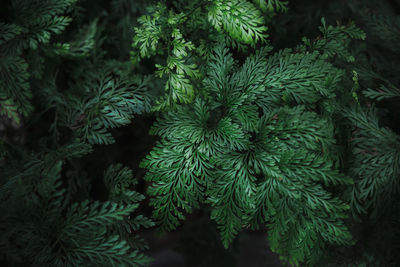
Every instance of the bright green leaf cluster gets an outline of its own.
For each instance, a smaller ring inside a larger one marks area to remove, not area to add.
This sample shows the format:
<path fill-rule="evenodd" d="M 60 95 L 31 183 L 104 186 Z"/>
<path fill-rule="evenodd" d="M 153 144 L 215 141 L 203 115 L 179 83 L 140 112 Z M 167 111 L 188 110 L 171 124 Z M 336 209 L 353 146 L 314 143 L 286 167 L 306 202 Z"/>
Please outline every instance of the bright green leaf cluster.
<path fill-rule="evenodd" d="M 267 36 L 266 32 L 267 28 L 259 10 L 255 8 L 253 4 L 245 0 L 235 0 L 233 1 L 228 0 L 224 1 L 212 1 L 208 11 L 208 19 L 213 26 L 219 31 L 225 30 L 233 39 L 246 44 L 253 44 L 256 42 L 261 41 L 265 42 Z"/>
<path fill-rule="evenodd" d="M 151 110 L 169 110 L 177 103 L 191 103 L 198 92 L 195 88 L 196 81 L 205 73 L 198 67 L 205 59 L 209 58 L 211 51 L 207 45 L 223 42 L 243 50 L 249 45 L 254 46 L 259 42 L 266 42 L 267 34 L 264 18 L 258 8 L 252 3 L 246 0 L 218 1 L 199 0 L 197 1 L 178 1 L 173 4 L 173 9 L 162 3 L 148 7 L 148 14 L 138 18 L 139 26 L 134 28 L 135 34 L 132 44 L 133 50 L 131 54 L 132 63 L 136 64 L 143 58 L 159 55 L 163 56 L 165 63 L 155 63 L 156 73 L 160 78 L 165 78 L 165 90 Z"/>
<path fill-rule="evenodd" d="M 333 123 L 301 105 L 305 103 L 314 104 L 323 97 L 333 97 L 335 85 L 339 82 L 342 73 L 324 60 L 319 53 L 294 53 L 290 50 L 284 50 L 270 56 L 271 47 L 264 47 L 248 58 L 242 66 L 238 66 L 227 48 L 223 45 L 217 45 L 209 61 L 206 75 L 203 81 L 204 97 L 197 97 L 193 105 L 179 106 L 176 110 L 164 114 L 153 126 L 150 133 L 163 137 L 142 162 L 140 166 L 148 169 L 145 179 L 153 182 L 147 193 L 153 196 L 151 203 L 154 207 L 154 217 L 163 229 L 170 230 L 176 228 L 185 217 L 184 212 L 190 212 L 202 203 L 211 204 L 211 216 L 217 223 L 224 246 L 228 247 L 244 227 L 256 228 L 264 224 L 268 226 L 270 247 L 293 265 L 315 257 L 324 248 L 326 243 L 346 245 L 351 244 L 351 236 L 344 222 L 349 206 L 329 193 L 326 187 L 344 184 L 351 184 L 352 180 L 335 169 L 333 160 L 335 147 Z M 272 90 L 289 93 L 292 106 L 282 106 L 283 101 L 272 94 Z M 262 98 L 267 100 L 257 101 Z"/>

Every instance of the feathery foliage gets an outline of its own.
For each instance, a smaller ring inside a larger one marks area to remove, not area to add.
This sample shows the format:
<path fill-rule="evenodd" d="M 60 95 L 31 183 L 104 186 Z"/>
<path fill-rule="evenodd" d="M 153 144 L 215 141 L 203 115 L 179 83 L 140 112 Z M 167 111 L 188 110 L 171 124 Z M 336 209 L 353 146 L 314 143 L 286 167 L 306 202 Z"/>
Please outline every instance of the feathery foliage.
<path fill-rule="evenodd" d="M 30 60 L 23 56 L 27 51 L 31 53 L 39 48 L 39 46 L 48 44 L 52 35 L 56 34 L 60 34 L 71 21 L 69 17 L 64 15 L 68 10 L 77 0 L 68 0 L 56 1 L 52 0 L 44 1 L 26 1 L 20 0 L 13 1 L 8 5 L 3 5 L 7 13 L 17 19 L 9 23 L 0 22 L 0 60 L 0 114 L 9 117 L 19 124 L 21 116 L 27 116 L 33 111 L 33 107 L 30 101 L 32 94 L 28 80 L 31 74 L 28 69 L 30 65 Z M 42 61 L 41 57 L 38 54 L 36 60 Z"/>
<path fill-rule="evenodd" d="M 140 0 L 85 1 L 67 0 L 4 0 L 0 12 L 0 198 L 0 266 L 148 266 L 152 260 L 143 252 L 150 248 L 141 236 L 160 230 L 173 231 L 188 242 L 182 250 L 189 255 L 195 247 L 197 256 L 185 260 L 190 266 L 233 265 L 242 239 L 251 229 L 265 234 L 270 250 L 278 254 L 283 264 L 294 266 L 399 266 L 400 212 L 396 204 L 399 200 L 400 138 L 398 103 L 400 94 L 399 19 L 396 1 L 359 1 L 203 0 L 150 1 Z M 159 235 L 149 239 L 157 242 Z M 149 217 L 152 211 L 155 224 Z"/>
<path fill-rule="evenodd" d="M 227 48 L 219 44 L 214 50 L 203 81 L 204 97 L 198 97 L 191 106 L 180 106 L 174 111 L 165 113 L 153 126 L 150 133 L 160 135 L 161 139 L 140 166 L 148 169 L 145 179 L 154 182 L 147 192 L 153 196 L 151 203 L 155 208 L 153 216 L 165 230 L 175 229 L 185 217 L 184 212 L 190 212 L 204 202 L 212 206 L 211 217 L 217 222 L 223 244 L 228 247 L 242 228 L 248 225 L 256 228 L 264 224 L 268 226 L 270 247 L 290 263 L 297 264 L 316 257 L 326 243 L 344 245 L 351 245 L 351 236 L 343 221 L 348 205 L 330 194 L 326 187 L 341 184 L 351 184 L 352 180 L 335 169 L 332 158 L 335 147 L 332 123 L 312 111 L 307 111 L 303 104 L 315 104 L 323 97 L 333 97 L 342 72 L 324 60 L 324 56 L 316 52 L 295 53 L 287 49 L 268 56 L 272 47 L 264 47 L 248 58 L 242 66 L 238 66 Z"/>
<path fill-rule="evenodd" d="M 13 189 L 11 194 L 4 194 L 8 191 L 1 190 L 1 196 L 2 200 L 1 209 L 4 216 L 0 221 L 2 235 L 0 243 L 2 260 L 15 264 L 50 266 L 68 266 L 85 265 L 118 266 L 122 264 L 126 266 L 139 266 L 149 263 L 149 258 L 138 252 L 138 248 L 131 247 L 114 228 L 118 227 L 122 224 L 129 225 L 129 217 L 138 207 L 137 203 L 144 198 L 136 192 L 125 190 L 127 188 L 120 186 L 119 195 L 126 194 L 130 196 L 129 202 L 125 203 L 116 199 L 116 188 L 120 183 L 120 179 L 125 179 L 125 187 L 132 179 L 132 175 L 125 168 L 115 173 L 122 167 L 118 165 L 110 166 L 106 175 L 107 182 L 115 187 L 110 187 L 110 201 L 102 202 L 85 200 L 81 202 L 70 202 L 64 197 L 68 189 L 62 186 L 61 174 L 63 161 L 52 158 L 56 162 L 53 168 L 48 169 L 49 165 L 37 163 L 35 168 L 27 168 L 24 174 L 18 174 L 18 178 L 23 180 L 23 183 L 17 182 L 9 186 Z M 153 224 L 144 218 L 132 228 L 136 231 L 138 225 L 148 227 Z"/>
<path fill-rule="evenodd" d="M 246 49 L 246 45 L 255 46 L 258 42 L 265 43 L 267 35 L 264 17 L 259 9 L 270 12 L 277 10 L 285 10 L 285 4 L 278 1 L 259 1 L 256 5 L 248 0 L 211 1 L 201 0 L 199 1 L 177 1 L 170 7 L 164 3 L 160 2 L 148 8 L 148 14 L 139 18 L 139 26 L 135 28 L 135 34 L 132 45 L 133 49 L 131 56 L 133 64 L 141 60 L 140 59 L 157 55 L 161 55 L 160 61 L 165 63 L 155 63 L 156 73 L 160 78 L 166 78 L 164 89 L 166 93 L 159 98 L 152 110 L 168 110 L 174 107 L 176 103 L 192 103 L 198 93 L 195 89 L 196 80 L 204 75 L 197 65 L 205 63 L 203 59 L 209 57 L 211 51 L 206 46 L 211 43 L 223 42 L 232 46 Z"/>
<path fill-rule="evenodd" d="M 109 193 L 101 202 L 91 194 L 91 187 L 94 179 L 89 178 L 85 170 L 88 155 L 95 153 L 94 144 L 112 144 L 115 140 L 109 130 L 130 124 L 134 116 L 150 110 L 150 99 L 145 87 L 150 81 L 148 77 L 128 75 L 129 71 L 123 64 L 107 59 L 99 49 L 102 44 L 101 27 L 98 17 L 88 22 L 80 20 L 78 10 L 84 8 L 74 1 L 29 1 L 20 0 L 3 2 L 1 12 L 6 15 L 0 25 L 0 104 L 1 126 L 0 193 L 2 217 L 0 221 L 0 263 L 5 266 L 146 266 L 151 260 L 141 252 L 148 246 L 135 232 L 144 227 L 150 227 L 154 224 L 137 210 L 144 196 L 131 188 L 136 182 L 130 170 L 118 164 L 109 166 L 105 174 Z M 16 139 L 12 127 L 28 134 Z M 129 63 L 129 51 L 125 61 Z"/>
<path fill-rule="evenodd" d="M 354 179 L 354 183 L 342 191 L 342 196 L 350 205 L 350 228 L 356 244 L 349 248 L 332 249 L 319 264 L 323 266 L 397 266 L 400 262 L 397 252 L 400 242 L 398 219 L 400 215 L 396 204 L 399 198 L 398 172 L 399 168 L 399 135 L 398 90 L 400 82 L 398 75 L 399 69 L 399 50 L 396 41 L 399 36 L 398 4 L 393 1 L 366 1 L 331 1 L 324 6 L 304 3 L 302 19 L 295 15 L 301 8 L 297 8 L 287 17 L 294 15 L 298 24 L 286 33 L 300 32 L 319 20 L 314 14 L 323 14 L 327 16 L 327 21 L 341 20 L 346 21 L 350 18 L 367 34 L 364 42 L 350 42 L 343 38 L 353 37 L 357 39 L 364 39 L 364 33 L 350 27 L 351 32 L 344 31 L 344 35 L 333 34 L 335 30 L 329 26 L 321 29 L 325 36 L 335 36 L 331 43 L 337 42 L 346 44 L 351 52 L 330 53 L 326 42 L 318 38 L 313 41 L 305 40 L 307 47 L 318 49 L 328 57 L 334 56 L 334 64 L 340 66 L 348 73 L 345 83 L 347 88 L 340 91 L 338 105 L 340 111 L 337 116 L 336 131 L 340 137 L 343 156 L 341 160 L 345 173 Z"/>

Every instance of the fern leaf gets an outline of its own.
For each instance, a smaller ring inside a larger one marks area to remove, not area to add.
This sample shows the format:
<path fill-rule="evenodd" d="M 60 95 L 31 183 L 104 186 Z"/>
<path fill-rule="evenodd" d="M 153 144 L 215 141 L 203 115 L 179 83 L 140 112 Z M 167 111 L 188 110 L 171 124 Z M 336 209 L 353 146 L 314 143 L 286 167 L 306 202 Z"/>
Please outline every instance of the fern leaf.
<path fill-rule="evenodd" d="M 232 38 L 237 40 L 246 44 L 254 44 L 260 41 L 264 42 L 268 35 L 265 33 L 268 27 L 264 26 L 264 21 L 259 10 L 255 8 L 253 4 L 244 0 L 237 0 L 231 1 L 226 0 L 222 1 L 212 1 L 212 5 L 209 6 L 208 13 L 208 19 L 213 26 L 219 31 L 226 31 Z"/>

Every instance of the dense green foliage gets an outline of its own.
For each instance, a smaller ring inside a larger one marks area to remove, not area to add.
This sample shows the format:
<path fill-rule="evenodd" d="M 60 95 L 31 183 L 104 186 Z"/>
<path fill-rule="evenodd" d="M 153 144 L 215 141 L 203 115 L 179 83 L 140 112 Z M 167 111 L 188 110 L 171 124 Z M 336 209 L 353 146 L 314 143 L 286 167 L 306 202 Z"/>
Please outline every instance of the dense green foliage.
<path fill-rule="evenodd" d="M 2 120 L 10 128 L 22 128 L 32 136 L 15 138 L 19 134 L 9 133 L 3 135 L 1 141 L 1 211 L 0 232 L 1 261 L 7 266 L 117 266 L 146 265 L 151 260 L 139 251 L 147 247 L 141 239 L 129 233 L 143 227 L 151 227 L 154 223 L 136 211 L 144 196 L 132 190 L 131 186 L 136 183 L 131 170 L 118 164 L 111 164 L 104 172 L 104 182 L 108 197 L 103 201 L 96 200 L 90 194 L 90 180 L 82 167 L 86 163 L 81 158 L 93 151 L 93 144 L 109 144 L 114 142 L 110 129 L 129 124 L 135 115 L 149 110 L 150 106 L 146 89 L 147 78 L 129 77 L 123 64 L 106 58 L 105 53 L 98 48 L 105 37 L 99 36 L 101 29 L 97 19 L 87 22 L 82 20 L 83 16 L 74 1 L 39 1 L 9 1 L 5 6 L 6 21 L 0 24 L 1 39 L 0 48 L 0 75 L 1 113 L 12 121 Z M 52 35 L 62 34 L 73 18 L 77 21 L 72 30 L 59 38 Z"/>
<path fill-rule="evenodd" d="M 228 246 L 244 225 L 257 225 L 269 222 L 271 248 L 280 252 L 295 262 L 312 253 L 309 248 L 314 247 L 313 253 L 318 252 L 312 236 L 319 235 L 320 239 L 341 244 L 349 244 L 350 236 L 342 221 L 347 206 L 336 198 L 332 198 L 323 186 L 347 183 L 352 181 L 332 168 L 332 153 L 334 149 L 333 128 L 328 120 L 321 118 L 314 112 L 305 110 L 305 106 L 281 107 L 282 100 L 279 96 L 290 90 L 287 101 L 299 104 L 310 102 L 314 103 L 323 96 L 333 92 L 320 92 L 318 87 L 309 83 L 329 83 L 331 89 L 335 88 L 327 78 L 312 69 L 327 69 L 328 74 L 336 71 L 329 63 L 320 59 L 317 53 L 291 54 L 290 50 L 281 51 L 265 60 L 265 55 L 270 48 L 266 47 L 253 56 L 248 57 L 245 63 L 239 68 L 234 65 L 234 61 L 226 48 L 218 46 L 211 58 L 204 84 L 207 94 L 205 99 L 198 98 L 190 107 L 179 107 L 177 111 L 167 113 L 153 125 L 151 132 L 163 137 L 141 166 L 149 169 L 147 179 L 155 182 L 148 192 L 156 197 L 150 203 L 155 206 L 154 215 L 168 231 L 178 226 L 178 219 L 184 218 L 181 210 L 191 211 L 200 201 L 212 204 L 211 217 L 218 223 L 224 245 Z M 310 90 L 298 92 L 285 88 L 296 87 L 292 82 L 302 83 Z M 287 80 L 285 86 L 275 86 L 286 82 L 278 79 L 288 73 L 299 77 Z M 266 92 L 268 87 L 276 91 L 273 98 Z M 265 69 L 276 77 L 265 78 Z M 288 248 L 293 243 L 299 244 L 292 249 Z M 304 221 L 299 225 L 300 216 Z M 289 217 L 294 223 L 287 222 Z M 265 101 L 256 101 L 259 97 Z M 276 57 L 282 62 L 275 62 Z"/>
<path fill-rule="evenodd" d="M 208 254 L 197 266 L 222 266 L 221 254 L 236 253 L 232 248 L 243 230 L 251 229 L 264 233 L 270 249 L 279 255 L 282 263 L 297 266 L 398 266 L 400 262 L 400 211 L 398 207 L 400 183 L 400 130 L 399 125 L 400 73 L 400 4 L 395 1 L 345 1 L 211 0 L 140 1 L 124 0 L 100 1 L 84 0 L 5 0 L 0 10 L 0 213 L 0 264 L 6 266 L 148 266 L 152 260 L 144 251 L 150 247 L 140 236 L 144 228 L 165 231 L 190 231 L 186 239 L 218 240 L 228 252 L 215 249 L 215 260 Z M 203 233 L 192 233 L 191 218 L 201 221 Z M 192 244 L 185 248 L 188 255 L 193 255 L 189 248 L 198 249 Z"/>

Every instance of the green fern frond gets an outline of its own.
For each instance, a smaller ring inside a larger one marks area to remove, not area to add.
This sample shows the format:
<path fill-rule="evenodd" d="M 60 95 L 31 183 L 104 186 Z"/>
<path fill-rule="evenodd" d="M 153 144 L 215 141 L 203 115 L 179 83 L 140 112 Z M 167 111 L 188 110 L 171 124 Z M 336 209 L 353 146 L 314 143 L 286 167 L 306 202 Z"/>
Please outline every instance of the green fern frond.
<path fill-rule="evenodd" d="M 133 83 L 119 78 L 114 78 L 110 75 L 105 74 L 99 77 L 97 85 L 93 92 L 86 96 L 83 100 L 81 96 L 77 98 L 71 95 L 68 101 L 78 108 L 71 110 L 69 115 L 64 123 L 73 129 L 77 129 L 77 134 L 92 144 L 110 144 L 115 141 L 108 129 L 114 128 L 129 124 L 136 114 L 140 114 L 149 108 L 148 98 L 143 90 L 143 86 L 147 81 L 143 79 L 142 84 Z"/>
<path fill-rule="evenodd" d="M 91 202 L 87 200 L 80 203 L 68 203 L 65 199 L 66 189 L 62 187 L 61 177 L 62 161 L 58 161 L 53 167 L 47 171 L 34 190 L 30 189 L 28 183 L 15 185 L 17 190 L 0 206 L 1 210 L 7 210 L 7 215 L 0 220 L 0 228 L 2 232 L 2 238 L 0 238 L 0 247 L 2 247 L 2 257 L 16 263 L 46 266 L 68 266 L 102 264 L 110 266 L 142 266 L 149 263 L 149 258 L 130 245 L 118 235 L 110 234 L 108 227 L 114 227 L 124 220 L 137 208 L 138 204 L 121 204 L 113 202 Z M 142 216 L 138 216 L 138 222 L 132 223 L 136 229 L 141 226 L 151 226 L 152 222 Z M 19 249 L 22 244 L 26 247 L 23 251 Z M 13 223 L 13 227 L 3 228 Z M 34 172 L 36 176 L 40 168 Z"/>
<path fill-rule="evenodd" d="M 360 109 L 348 109 L 344 110 L 344 114 L 350 121 L 355 128 L 352 138 L 352 145 L 353 155 L 352 166 L 350 173 L 355 179 L 355 183 L 350 192 L 351 197 L 352 211 L 355 218 L 359 218 L 359 215 L 363 214 L 369 211 L 375 213 L 377 208 L 383 208 L 385 204 L 399 189 L 399 185 L 397 181 L 399 174 L 400 156 L 399 152 L 400 140 L 399 136 L 390 130 L 385 128 L 380 127 L 375 107 L 368 110 Z"/>
<path fill-rule="evenodd" d="M 270 12 L 274 11 L 281 12 L 286 12 L 288 9 L 287 4 L 288 6 L 288 1 L 276 0 L 253 0 L 254 3 L 264 12 Z"/>
<path fill-rule="evenodd" d="M 314 42 L 306 38 L 303 38 L 303 42 L 309 47 L 313 50 L 321 51 L 324 56 L 330 58 L 336 56 L 348 62 L 354 62 L 355 60 L 354 56 L 350 52 L 348 48 L 351 40 L 353 39 L 358 40 L 356 39 L 364 40 L 366 37 L 366 35 L 360 28 L 356 27 L 354 23 L 350 23 L 349 25 L 327 26 L 324 17 L 321 20 L 322 26 L 318 27 L 322 34 L 322 38 L 317 38 Z"/>
<path fill-rule="evenodd" d="M 374 100 L 380 101 L 386 99 L 395 98 L 399 98 L 400 96 L 400 89 L 396 87 L 392 86 L 389 86 L 387 87 L 383 85 L 381 85 L 379 89 L 374 89 L 376 90 L 369 88 L 367 89 L 362 92 L 365 96 L 371 99 L 376 99 Z"/>
<path fill-rule="evenodd" d="M 335 84 L 339 82 L 341 72 L 322 59 L 318 53 L 294 54 L 287 50 L 267 58 L 270 47 L 265 47 L 250 57 L 239 67 L 225 46 L 217 45 L 210 59 L 203 82 L 205 99 L 197 97 L 193 105 L 179 107 L 174 111 L 166 113 L 154 123 L 150 133 L 160 135 L 161 139 L 142 163 L 141 167 L 148 168 L 146 179 L 153 182 L 147 193 L 153 196 L 151 202 L 155 207 L 154 216 L 166 230 L 174 229 L 184 217 L 184 211 L 190 212 L 201 203 L 211 204 L 211 218 L 217 222 L 223 245 L 228 247 L 243 227 L 251 226 L 256 228 L 265 224 L 269 225 L 271 247 L 292 263 L 305 262 L 321 252 L 326 243 L 337 244 L 351 244 L 351 236 L 343 222 L 348 205 L 331 195 L 324 187 L 352 183 L 351 179 L 335 169 L 333 153 L 335 147 L 333 124 L 314 112 L 306 111 L 304 106 L 282 107 L 270 106 L 271 111 L 262 114 L 257 107 L 257 100 L 262 97 L 272 97 L 264 94 L 274 85 L 274 80 L 285 79 L 288 88 L 298 89 L 298 93 L 308 87 L 311 92 L 303 97 L 309 101 L 316 101 L 323 97 L 333 97 L 332 79 L 315 73 L 325 68 L 326 74 L 335 72 Z M 300 71 L 298 80 L 285 73 L 291 73 L 296 74 Z M 283 101 L 278 98 L 276 102 L 282 105 Z"/>
<path fill-rule="evenodd" d="M 74 40 L 68 43 L 59 43 L 55 44 L 54 51 L 55 54 L 68 57 L 75 58 L 88 57 L 93 50 L 95 45 L 95 37 L 97 30 L 97 20 L 94 20 L 93 22 L 81 28 Z"/>
<path fill-rule="evenodd" d="M 285 101 L 292 102 L 300 104 L 304 103 L 314 103 L 322 98 L 331 98 L 335 96 L 334 91 L 343 74 L 343 72 L 321 58 L 318 52 L 308 53 L 294 53 L 289 49 L 285 49 L 280 51 L 268 58 L 267 65 L 265 84 L 267 88 L 263 94 L 264 96 L 269 98 L 274 101 L 279 102 L 283 99 Z"/>
<path fill-rule="evenodd" d="M 233 39 L 246 44 L 254 44 L 259 41 L 264 42 L 268 36 L 266 33 L 267 28 L 260 12 L 252 3 L 244 0 L 235 0 L 233 1 L 228 0 L 224 1 L 211 1 L 212 4 L 208 7 L 208 21 L 219 31 L 226 31 Z"/>

